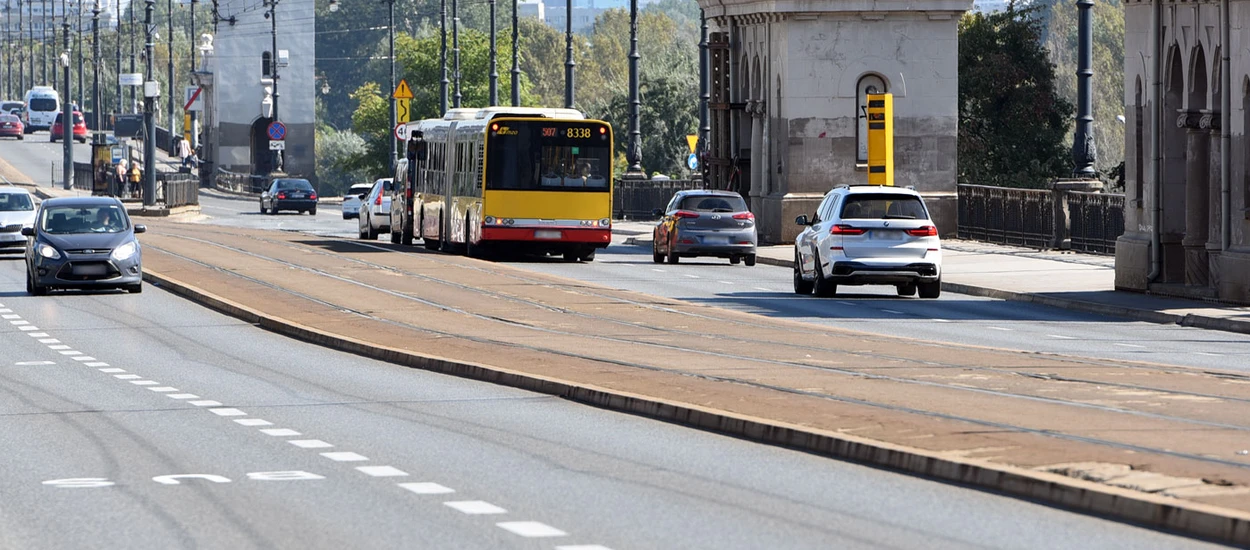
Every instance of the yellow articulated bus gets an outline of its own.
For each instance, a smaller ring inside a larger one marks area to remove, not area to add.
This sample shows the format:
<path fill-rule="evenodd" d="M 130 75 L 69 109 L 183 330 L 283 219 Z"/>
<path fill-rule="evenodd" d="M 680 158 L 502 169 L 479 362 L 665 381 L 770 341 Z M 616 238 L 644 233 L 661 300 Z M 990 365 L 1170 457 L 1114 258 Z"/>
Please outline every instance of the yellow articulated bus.
<path fill-rule="evenodd" d="M 427 248 L 461 252 L 474 256 L 497 252 L 561 255 L 567 261 L 592 261 L 598 249 L 607 247 L 611 241 L 612 175 L 613 132 L 608 123 L 588 119 L 574 109 L 492 107 L 481 109 L 452 109 L 443 118 L 418 121 L 406 124 L 406 156 L 397 163 L 391 210 L 392 241 L 407 244 L 420 237 Z"/>

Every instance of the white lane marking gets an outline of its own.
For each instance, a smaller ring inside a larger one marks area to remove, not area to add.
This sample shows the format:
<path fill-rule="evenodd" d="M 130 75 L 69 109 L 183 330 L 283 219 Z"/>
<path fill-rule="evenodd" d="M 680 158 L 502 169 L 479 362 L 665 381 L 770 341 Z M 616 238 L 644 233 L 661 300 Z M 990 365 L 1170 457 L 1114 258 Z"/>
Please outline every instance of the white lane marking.
<path fill-rule="evenodd" d="M 1124 347 L 1135 348 L 1145 348 L 1145 346 L 1133 344 L 1123 343 L 1113 343 L 1113 345 Z"/>
<path fill-rule="evenodd" d="M 85 366 L 92 367 L 105 367 L 109 366 L 109 364 L 105 362 L 88 362 L 90 363 L 85 363 Z"/>
<path fill-rule="evenodd" d="M 28 335 L 34 338 L 47 338 L 50 336 L 48 333 L 42 332 L 33 332 Z"/>
<path fill-rule="evenodd" d="M 63 350 L 58 352 L 63 355 L 70 356 L 82 355 L 82 352 L 74 350 Z"/>
<path fill-rule="evenodd" d="M 262 429 L 259 431 L 267 435 L 279 437 L 303 435 L 299 432 L 291 429 L 283 428 L 272 428 L 268 429 Z"/>
<path fill-rule="evenodd" d="M 179 391 L 177 388 L 165 386 L 159 387 L 148 387 L 149 390 L 160 393 L 175 392 Z"/>
<path fill-rule="evenodd" d="M 729 281 L 719 281 L 722 284 L 731 285 L 735 284 L 733 282 Z"/>
<path fill-rule="evenodd" d="M 375 477 L 399 477 L 408 476 L 408 473 L 391 466 L 362 466 L 355 468 L 359 471 L 367 475 Z"/>
<path fill-rule="evenodd" d="M 248 414 L 236 408 L 213 408 L 209 411 L 219 416 L 245 416 Z"/>
<path fill-rule="evenodd" d="M 315 440 L 288 440 L 288 443 L 301 448 L 324 448 L 333 447 L 333 445 L 324 441 L 313 439 Z"/>
<path fill-rule="evenodd" d="M 689 274 L 683 274 L 683 276 L 690 278 L 697 279 L 701 278 L 700 276 Z"/>
<path fill-rule="evenodd" d="M 1048 335 L 1048 337 L 1057 339 L 1070 340 L 1074 340 L 1078 338 L 1074 337 L 1061 335 Z"/>
<path fill-rule="evenodd" d="M 320 454 L 324 457 L 337 462 L 364 461 L 370 460 L 368 458 L 353 452 L 325 452 Z"/>
<path fill-rule="evenodd" d="M 455 492 L 454 489 L 449 488 L 433 482 L 410 482 L 397 484 L 398 486 L 416 494 L 445 494 Z"/>
<path fill-rule="evenodd" d="M 76 356 L 72 358 L 77 361 L 81 361 L 83 362 L 90 361 L 94 361 L 97 359 L 96 358 L 88 356 Z"/>
<path fill-rule="evenodd" d="M 99 371 L 106 373 L 126 373 L 125 369 L 117 368 L 100 368 Z"/>
<path fill-rule="evenodd" d="M 613 550 L 610 548 L 605 546 L 599 545 L 563 545 L 561 546 L 556 546 L 554 550 Z"/>
<path fill-rule="evenodd" d="M 985 327 L 992 330 L 1007 331 L 1013 331 L 1013 329 L 1001 327 L 991 326 L 987 327 Z"/>
<path fill-rule="evenodd" d="M 14 320 L 9 322 L 14 326 L 18 326 L 29 325 L 30 323 L 31 322 L 25 320 Z"/>
<path fill-rule="evenodd" d="M 198 407 L 215 407 L 223 405 L 220 402 L 212 400 L 197 400 L 193 401 L 188 401 L 188 403 Z"/>
<path fill-rule="evenodd" d="M 465 514 L 475 515 L 494 514 L 502 514 L 507 512 L 505 509 L 484 501 L 476 500 L 478 501 L 447 501 L 442 504 L 457 510 Z"/>
<path fill-rule="evenodd" d="M 180 393 L 168 395 L 168 397 L 175 399 L 196 399 L 200 396 L 194 394 L 186 393 Z"/>
<path fill-rule="evenodd" d="M 252 418 L 245 418 L 241 419 L 235 419 L 234 422 L 244 426 L 254 427 L 255 426 L 263 426 L 272 425 L 272 422 L 267 421 L 262 419 Z"/>
<path fill-rule="evenodd" d="M 10 309 L 4 308 L 6 309 L 0 309 L 0 313 L 12 313 L 12 310 Z M 1 303 L 0 305 L 2 305 Z"/>
<path fill-rule="evenodd" d="M 49 365 L 53 365 L 57 363 L 50 361 L 23 361 L 21 362 L 16 362 L 15 365 L 18 366 L 30 366 Z"/>
<path fill-rule="evenodd" d="M 761 287 L 753 287 L 754 290 L 769 292 L 771 292 L 771 289 L 769 289 Z"/>
<path fill-rule="evenodd" d="M 130 383 L 141 386 L 153 386 L 161 384 L 157 381 L 147 380 L 132 380 Z"/>
<path fill-rule="evenodd" d="M 653 272 L 664 273 L 667 271 L 665 270 L 652 268 L 652 270 Z"/>
<path fill-rule="evenodd" d="M 843 305 L 852 306 L 856 306 L 857 304 L 851 302 L 843 301 L 837 301 L 836 303 Z"/>
<path fill-rule="evenodd" d="M 1201 355 L 1213 357 L 1220 357 L 1224 356 L 1222 354 L 1205 352 L 1195 352 L 1196 354 Z"/>
<path fill-rule="evenodd" d="M 133 374 L 118 374 L 120 375 L 115 375 L 115 379 L 116 378 L 123 380 L 134 380 L 142 378 L 142 376 Z"/>
<path fill-rule="evenodd" d="M 542 523 L 533 521 L 513 521 L 509 522 L 502 522 L 495 524 L 499 527 L 521 536 L 533 538 L 538 537 L 552 537 L 567 536 L 565 532 Z"/>
<path fill-rule="evenodd" d="M 45 338 L 39 340 L 40 343 L 47 344 L 58 344 L 62 342 L 59 339 L 53 338 Z M 58 349 L 57 347 L 52 349 Z"/>
<path fill-rule="evenodd" d="M 937 318 L 933 318 L 929 321 L 944 323 L 948 323 L 952 322 L 952 321 L 948 319 Z"/>
<path fill-rule="evenodd" d="M 1 318 L 6 320 L 21 319 L 20 315 L 14 314 L 5 314 L 1 316 L 0 317 Z"/>
<path fill-rule="evenodd" d="M 893 314 L 900 314 L 898 315 L 904 314 L 904 312 L 895 310 L 887 309 L 881 309 L 880 311 Z"/>
<path fill-rule="evenodd" d="M 66 350 L 71 349 L 71 346 L 62 344 L 58 344 L 60 345 L 50 345 L 48 346 L 50 350 Z"/>
<path fill-rule="evenodd" d="M 29 325 L 27 326 L 22 326 L 16 327 L 21 331 L 35 331 L 39 330 L 39 328 L 34 326 Z"/>

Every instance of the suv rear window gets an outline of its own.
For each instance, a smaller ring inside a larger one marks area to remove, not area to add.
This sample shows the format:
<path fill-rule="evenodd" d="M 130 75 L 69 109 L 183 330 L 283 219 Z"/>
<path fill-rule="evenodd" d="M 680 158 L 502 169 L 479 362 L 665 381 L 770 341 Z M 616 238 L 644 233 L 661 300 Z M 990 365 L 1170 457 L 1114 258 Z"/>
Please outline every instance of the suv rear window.
<path fill-rule="evenodd" d="M 747 207 L 744 200 L 739 196 L 707 195 L 691 195 L 684 198 L 679 206 L 679 209 L 692 211 L 715 212 L 739 212 L 746 211 Z"/>
<path fill-rule="evenodd" d="M 928 219 L 928 215 L 920 198 L 915 196 L 896 194 L 878 194 L 864 193 L 862 194 L 849 194 L 843 206 L 840 218 L 845 219 Z"/>

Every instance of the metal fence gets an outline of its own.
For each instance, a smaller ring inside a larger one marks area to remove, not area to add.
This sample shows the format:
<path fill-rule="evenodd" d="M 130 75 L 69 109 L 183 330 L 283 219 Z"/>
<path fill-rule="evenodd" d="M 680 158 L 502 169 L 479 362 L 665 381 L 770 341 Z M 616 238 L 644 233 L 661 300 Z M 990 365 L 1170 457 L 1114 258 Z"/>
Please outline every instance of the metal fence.
<path fill-rule="evenodd" d="M 156 175 L 156 189 L 157 193 L 156 202 L 165 204 L 167 208 L 190 205 L 198 205 L 199 185 L 198 178 L 192 174 L 163 172 Z"/>
<path fill-rule="evenodd" d="M 703 188 L 702 180 L 649 180 L 619 179 L 615 181 L 613 197 L 613 217 L 620 220 L 643 219 L 653 219 L 652 210 L 663 209 L 677 191 Z"/>
<path fill-rule="evenodd" d="M 1073 191 L 1066 193 L 1066 198 L 1070 223 L 1069 227 L 1072 250 L 1105 254 L 1114 254 L 1116 239 L 1124 232 L 1124 216 L 1125 196 L 1121 194 Z"/>
<path fill-rule="evenodd" d="M 214 187 L 220 190 L 233 193 L 260 194 L 269 184 L 269 176 L 237 173 L 218 168 L 214 174 Z"/>
<path fill-rule="evenodd" d="M 1048 190 L 1022 189 L 960 184 L 958 188 L 958 238 L 1038 248 L 1049 248 L 1055 239 L 1054 208 L 1054 193 Z"/>

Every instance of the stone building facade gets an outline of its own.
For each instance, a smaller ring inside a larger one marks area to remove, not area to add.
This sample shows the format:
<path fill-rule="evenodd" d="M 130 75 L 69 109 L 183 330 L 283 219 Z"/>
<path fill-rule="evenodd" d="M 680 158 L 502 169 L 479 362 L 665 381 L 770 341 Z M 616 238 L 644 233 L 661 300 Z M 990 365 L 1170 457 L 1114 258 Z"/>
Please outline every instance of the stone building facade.
<path fill-rule="evenodd" d="M 1250 139 L 1250 17 L 1250 1 L 1190 2 L 1126 0 L 1125 5 L 1126 206 L 1125 232 L 1116 245 L 1116 288 L 1250 303 Z M 1223 68 L 1228 68 L 1229 78 L 1220 77 Z"/>
<path fill-rule="evenodd" d="M 912 186 L 925 195 L 943 234 L 954 235 L 956 222 L 958 51 L 957 27 L 960 16 L 972 7 L 972 0 L 880 0 L 826 1 L 699 0 L 713 31 L 709 40 L 711 63 L 711 135 L 703 170 L 711 186 L 738 190 L 748 195 L 764 242 L 791 242 L 800 230 L 792 221 L 799 214 L 811 214 L 823 195 L 837 183 L 866 183 L 865 95 L 871 88 L 894 95 L 896 185 Z"/>
<path fill-rule="evenodd" d="M 285 173 L 315 181 L 315 16 L 312 1 L 279 0 L 276 7 L 278 66 L 277 98 L 265 90 L 273 85 L 269 61 L 274 44 L 268 6 L 254 0 L 218 0 L 216 29 L 212 42 L 212 53 L 206 56 L 204 67 L 196 76 L 209 94 L 204 108 L 210 110 L 205 128 L 205 157 L 216 167 L 238 173 L 269 174 L 275 167 L 276 155 L 271 154 L 266 129 L 273 120 L 272 101 L 277 100 L 278 118 L 287 127 L 281 168 Z M 289 61 L 282 63 L 284 50 Z"/>

